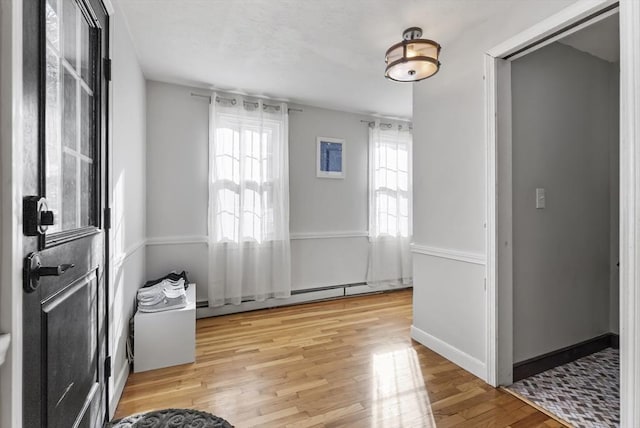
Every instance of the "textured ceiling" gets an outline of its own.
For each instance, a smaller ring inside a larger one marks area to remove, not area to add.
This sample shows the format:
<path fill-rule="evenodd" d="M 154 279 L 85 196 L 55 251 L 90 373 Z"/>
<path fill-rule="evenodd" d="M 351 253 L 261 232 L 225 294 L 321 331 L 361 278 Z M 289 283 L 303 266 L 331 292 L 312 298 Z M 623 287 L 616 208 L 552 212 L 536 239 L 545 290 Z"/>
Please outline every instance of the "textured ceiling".
<path fill-rule="evenodd" d="M 619 62 L 620 41 L 619 34 L 619 15 L 615 14 L 583 29 L 560 40 L 561 43 L 574 47 L 574 48 L 590 54 L 612 63 Z"/>
<path fill-rule="evenodd" d="M 441 73 L 446 73 L 447 45 L 464 36 L 465 30 L 481 23 L 491 16 L 507 12 L 518 5 L 518 1 L 508 0 L 199 0 L 120 0 L 143 71 L 149 79 L 231 91 L 237 91 L 341 110 L 401 117 L 411 117 L 412 85 L 438 85 L 438 75 L 418 83 L 397 83 L 384 79 L 384 53 L 390 45 L 401 40 L 402 31 L 409 26 L 421 26 L 424 31 L 423 37 L 434 39 L 443 45 Z"/>

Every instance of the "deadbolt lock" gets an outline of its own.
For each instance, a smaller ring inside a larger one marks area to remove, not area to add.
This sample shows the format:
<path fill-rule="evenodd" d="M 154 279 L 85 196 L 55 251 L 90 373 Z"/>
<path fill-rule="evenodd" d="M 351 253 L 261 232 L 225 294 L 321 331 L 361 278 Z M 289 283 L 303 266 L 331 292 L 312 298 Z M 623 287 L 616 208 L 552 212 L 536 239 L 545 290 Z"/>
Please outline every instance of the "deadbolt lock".
<path fill-rule="evenodd" d="M 49 226 L 55 225 L 54 213 L 48 209 L 48 207 L 46 199 L 36 196 L 26 196 L 23 200 L 23 232 L 25 236 L 36 236 L 45 234 Z"/>

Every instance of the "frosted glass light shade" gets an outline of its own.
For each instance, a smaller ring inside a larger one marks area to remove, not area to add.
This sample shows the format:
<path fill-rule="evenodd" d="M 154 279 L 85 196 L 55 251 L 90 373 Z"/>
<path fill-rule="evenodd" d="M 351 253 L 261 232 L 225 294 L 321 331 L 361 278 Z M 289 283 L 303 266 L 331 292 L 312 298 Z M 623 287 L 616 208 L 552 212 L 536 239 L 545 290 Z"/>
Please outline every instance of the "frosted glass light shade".
<path fill-rule="evenodd" d="M 419 81 L 432 76 L 440 69 L 439 54 L 441 48 L 439 44 L 431 40 L 421 39 L 411 39 L 421 33 L 421 29 L 418 33 L 415 28 L 406 30 L 404 34 L 405 40 L 392 46 L 386 51 L 385 63 L 387 64 L 385 75 L 389 79 L 402 82 L 410 82 Z"/>

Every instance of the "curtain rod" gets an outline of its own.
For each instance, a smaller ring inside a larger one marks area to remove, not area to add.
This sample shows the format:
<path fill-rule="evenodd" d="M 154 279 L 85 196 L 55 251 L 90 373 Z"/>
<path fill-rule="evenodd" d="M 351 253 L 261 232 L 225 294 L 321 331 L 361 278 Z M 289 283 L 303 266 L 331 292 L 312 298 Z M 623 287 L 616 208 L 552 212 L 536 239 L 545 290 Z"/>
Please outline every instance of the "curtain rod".
<path fill-rule="evenodd" d="M 211 96 L 205 95 L 200 94 L 191 92 L 190 95 L 195 97 L 199 97 L 208 99 L 209 101 L 211 100 Z"/>
<path fill-rule="evenodd" d="M 216 101 L 223 100 L 235 105 L 237 101 L 233 98 L 227 98 L 218 96 Z M 211 96 L 191 92 L 190 95 L 192 96 L 204 98 L 208 99 L 211 103 Z M 268 108 L 274 108 L 279 109 L 281 106 L 268 104 L 263 103 L 263 107 L 264 106 Z M 253 105 L 258 107 L 259 103 L 257 102 L 243 101 L 243 104 L 248 105 Z M 288 108 L 288 112 L 303 112 L 303 109 L 292 108 Z"/>
<path fill-rule="evenodd" d="M 362 123 L 367 123 L 369 127 L 375 125 L 375 121 L 361 120 L 359 121 Z M 393 126 L 393 124 L 389 123 L 380 123 L 381 128 L 382 127 L 386 127 L 387 129 L 391 129 Z M 413 130 L 412 125 L 410 122 L 408 125 L 408 129 Z M 402 127 L 401 123 L 397 126 Z"/>
<path fill-rule="evenodd" d="M 360 121 L 361 123 L 365 123 L 371 126 L 375 125 L 375 121 L 361 120 Z M 380 126 L 390 128 L 394 125 L 390 123 L 380 123 Z"/>

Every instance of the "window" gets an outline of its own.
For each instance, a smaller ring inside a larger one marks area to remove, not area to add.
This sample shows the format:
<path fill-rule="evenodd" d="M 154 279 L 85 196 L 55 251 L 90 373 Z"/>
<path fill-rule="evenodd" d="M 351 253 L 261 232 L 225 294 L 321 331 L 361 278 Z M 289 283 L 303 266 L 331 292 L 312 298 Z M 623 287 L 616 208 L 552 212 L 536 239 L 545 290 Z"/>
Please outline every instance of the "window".
<path fill-rule="evenodd" d="M 410 162 L 411 136 L 410 132 L 399 130 L 379 130 L 372 130 L 371 151 L 371 189 L 370 208 L 371 212 L 370 227 L 370 234 L 374 237 L 410 237 L 411 181 L 409 168 Z"/>
<path fill-rule="evenodd" d="M 255 242 L 260 243 L 274 239 L 274 184 L 283 178 L 278 168 L 278 161 L 273 155 L 273 151 L 281 132 L 281 123 L 274 120 L 266 120 L 250 119 L 231 114 L 217 114 L 213 149 L 213 172 L 212 176 L 214 191 L 214 234 L 216 242 Z"/>
<path fill-rule="evenodd" d="M 96 225 L 96 209 L 95 188 L 96 172 L 95 133 L 96 109 L 95 100 L 99 82 L 95 75 L 96 51 L 99 47 L 95 29 L 76 2 L 72 0 L 57 1 L 47 1 L 45 5 L 45 17 L 46 27 L 45 36 L 46 64 L 45 87 L 45 149 L 46 195 L 50 209 L 55 213 L 56 222 L 48 229 L 49 233 L 65 231 Z"/>
<path fill-rule="evenodd" d="M 291 276 L 289 230 L 288 127 L 288 110 L 286 104 L 266 104 L 261 101 L 246 100 L 241 97 L 225 98 L 214 94 L 211 106 L 209 156 L 210 179 L 209 186 L 209 305 L 238 304 L 247 300 L 262 301 L 271 297 L 286 298 L 291 294 Z"/>
<path fill-rule="evenodd" d="M 372 286 L 406 286 L 412 283 L 412 267 L 410 250 L 411 228 L 411 200 L 412 194 L 411 171 L 411 157 L 412 135 L 405 127 L 376 123 L 370 127 L 369 144 L 369 256 L 367 276 L 367 283 Z"/>

